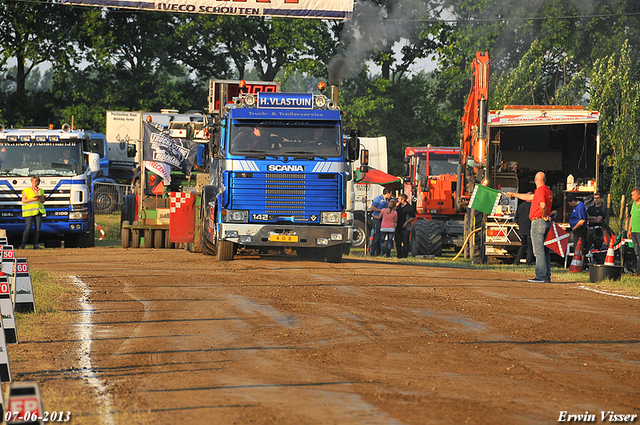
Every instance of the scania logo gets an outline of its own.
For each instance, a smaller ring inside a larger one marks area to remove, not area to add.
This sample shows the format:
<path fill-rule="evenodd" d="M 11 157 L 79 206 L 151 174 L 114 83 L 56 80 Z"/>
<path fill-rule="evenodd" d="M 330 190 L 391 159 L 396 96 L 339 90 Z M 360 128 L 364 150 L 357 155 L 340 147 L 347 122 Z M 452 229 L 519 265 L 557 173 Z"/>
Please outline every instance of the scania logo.
<path fill-rule="evenodd" d="M 268 167 L 268 171 L 304 171 L 304 166 L 300 165 L 269 165 Z"/>

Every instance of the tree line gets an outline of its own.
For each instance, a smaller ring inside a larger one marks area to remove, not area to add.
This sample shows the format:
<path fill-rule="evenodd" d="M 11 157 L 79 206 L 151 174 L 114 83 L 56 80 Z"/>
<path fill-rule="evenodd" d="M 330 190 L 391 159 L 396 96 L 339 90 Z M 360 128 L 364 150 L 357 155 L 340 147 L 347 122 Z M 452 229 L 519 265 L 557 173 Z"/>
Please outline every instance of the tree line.
<path fill-rule="evenodd" d="M 617 198 L 636 184 L 637 163 L 633 159 L 639 148 L 640 100 L 640 3 L 635 0 L 374 0 L 356 1 L 350 22 L 186 14 L 78 7 L 50 0 L 34 1 L 0 0 L 0 122 L 8 127 L 70 123 L 72 117 L 77 128 L 105 131 L 105 110 L 204 110 L 209 79 L 279 80 L 288 91 L 311 91 L 320 80 L 338 83 L 347 128 L 360 128 L 364 136 L 388 136 L 390 173 L 399 174 L 405 146 L 458 146 L 461 113 L 471 84 L 470 63 L 476 51 L 488 51 L 492 59 L 490 81 L 490 108 L 499 109 L 505 104 L 578 104 L 602 112 L 601 150 L 611 192 Z M 418 67 L 431 59 L 437 68 L 428 72 Z"/>

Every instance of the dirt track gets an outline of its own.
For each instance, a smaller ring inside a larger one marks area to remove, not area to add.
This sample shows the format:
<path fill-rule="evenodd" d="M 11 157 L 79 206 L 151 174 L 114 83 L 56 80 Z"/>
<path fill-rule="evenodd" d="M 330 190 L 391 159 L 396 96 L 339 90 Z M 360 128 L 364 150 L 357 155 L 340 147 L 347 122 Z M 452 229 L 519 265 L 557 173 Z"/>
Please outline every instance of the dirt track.
<path fill-rule="evenodd" d="M 595 414 L 601 424 L 600 410 L 640 415 L 640 375 L 639 300 L 604 295 L 580 289 L 576 283 L 531 284 L 523 274 L 431 267 L 351 258 L 340 264 L 297 260 L 296 256 L 239 259 L 228 263 L 216 263 L 212 258 L 179 250 L 123 250 L 118 248 L 23 251 L 33 270 L 45 270 L 78 277 L 72 284 L 89 289 L 88 304 L 70 300 L 72 324 L 54 324 L 41 339 L 19 343 L 20 360 L 13 362 L 12 373 L 18 379 L 39 379 L 45 394 L 58 393 L 65 403 L 51 406 L 44 401 L 46 410 L 71 410 L 74 423 L 112 424 L 457 424 L 461 423 L 518 424 L 557 423 L 561 414 Z M 79 364 L 89 358 L 91 364 L 85 369 Z M 89 331 L 90 341 L 79 333 Z"/>

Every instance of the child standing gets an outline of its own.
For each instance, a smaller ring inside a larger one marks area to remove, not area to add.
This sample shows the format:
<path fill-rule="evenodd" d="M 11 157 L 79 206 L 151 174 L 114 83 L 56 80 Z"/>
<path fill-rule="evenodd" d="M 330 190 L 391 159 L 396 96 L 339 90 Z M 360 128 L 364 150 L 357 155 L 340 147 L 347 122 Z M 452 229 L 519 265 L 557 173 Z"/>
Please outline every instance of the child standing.
<path fill-rule="evenodd" d="M 382 255 L 387 258 L 390 257 L 394 239 L 395 229 L 397 225 L 397 211 L 395 210 L 396 202 L 395 200 L 389 200 L 388 207 L 382 210 L 380 214 L 381 222 L 381 243 L 380 241 Z"/>

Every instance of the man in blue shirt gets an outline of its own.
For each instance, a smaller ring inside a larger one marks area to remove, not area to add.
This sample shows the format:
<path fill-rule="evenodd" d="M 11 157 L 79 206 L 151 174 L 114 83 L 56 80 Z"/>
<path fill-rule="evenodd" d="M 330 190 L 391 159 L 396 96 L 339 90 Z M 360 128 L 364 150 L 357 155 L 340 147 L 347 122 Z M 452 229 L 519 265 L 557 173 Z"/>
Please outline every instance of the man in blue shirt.
<path fill-rule="evenodd" d="M 373 213 L 372 238 L 372 243 L 370 249 L 370 256 L 377 256 L 381 255 L 380 236 L 381 221 L 379 216 L 381 211 L 388 207 L 388 202 L 392 197 L 392 190 L 388 188 L 384 188 L 382 195 L 375 197 L 370 208 Z"/>
<path fill-rule="evenodd" d="M 573 235 L 573 240 L 576 245 L 579 239 L 582 238 L 582 253 L 583 255 L 588 251 L 589 247 L 587 246 L 588 222 L 588 218 L 586 206 L 573 195 L 569 194 L 567 197 L 568 205 L 573 208 L 570 216 L 569 221 Z"/>

